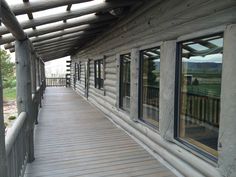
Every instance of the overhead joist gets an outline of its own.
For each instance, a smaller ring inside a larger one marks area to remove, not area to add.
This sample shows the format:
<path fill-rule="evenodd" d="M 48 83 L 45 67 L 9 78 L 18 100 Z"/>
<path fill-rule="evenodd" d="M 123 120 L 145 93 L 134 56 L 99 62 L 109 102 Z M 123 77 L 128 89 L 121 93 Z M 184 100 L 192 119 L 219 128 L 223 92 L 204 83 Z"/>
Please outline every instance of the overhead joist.
<path fill-rule="evenodd" d="M 71 21 L 67 21 L 66 23 L 58 24 L 53 24 L 49 27 L 48 28 L 37 30 L 39 29 L 31 30 L 27 31 L 26 33 L 29 38 L 33 37 L 47 34 L 60 31 L 63 30 L 75 27 L 79 27 L 80 25 L 81 30 L 84 29 L 91 27 L 89 28 L 95 28 L 100 25 L 104 25 L 108 23 L 111 20 L 115 18 L 114 16 L 110 15 L 96 15 L 94 14 Z M 15 37 L 12 35 L 7 35 L 9 36 L 5 36 L 1 37 L 0 44 L 1 45 L 9 43 L 15 41 Z"/>
<path fill-rule="evenodd" d="M 58 49 L 57 51 L 53 50 L 55 51 L 47 51 L 39 53 L 40 57 L 42 55 L 50 55 L 48 54 L 52 55 L 56 55 L 61 52 L 68 53 L 69 54 L 68 50 L 69 52 L 69 49 Z"/>
<path fill-rule="evenodd" d="M 93 5 L 89 7 L 85 7 L 81 8 L 78 10 L 68 11 L 61 13 L 56 14 L 54 15 L 50 15 L 46 17 L 37 18 L 33 20 L 29 20 L 22 22 L 21 23 L 21 27 L 24 29 L 33 28 L 31 27 L 43 25 L 51 23 L 74 18 L 89 14 L 96 13 L 102 11 L 108 11 L 117 8 L 125 6 L 127 6 L 131 5 L 138 2 L 134 0 L 125 1 L 121 0 L 116 0 L 118 1 L 107 2 L 103 2 L 99 4 Z M 8 32 L 7 28 L 3 27 L 0 27 L 0 35 L 7 34 Z"/>
<path fill-rule="evenodd" d="M 6 27 L 4 27 L 4 28 L 9 30 L 17 40 L 24 40 L 28 37 L 27 36 L 22 29 L 20 25 L 15 16 L 9 7 L 5 0 L 2 0 L 1 5 L 1 11 L 2 21 Z"/>
<path fill-rule="evenodd" d="M 72 44 L 67 44 L 69 45 L 60 46 L 52 48 L 45 48 L 38 50 L 37 49 L 38 53 L 41 53 L 51 51 L 57 51 L 61 49 L 70 49 L 72 46 Z"/>
<path fill-rule="evenodd" d="M 79 31 L 81 32 L 70 33 L 62 36 L 46 39 L 42 40 L 44 41 L 36 42 L 38 41 L 34 42 L 33 40 L 33 45 L 36 46 L 42 45 L 54 42 L 62 42 L 64 40 L 71 39 L 75 40 L 73 39 L 77 40 L 75 39 L 85 38 L 89 36 L 93 36 L 99 33 L 100 31 L 101 33 L 101 30 L 97 30 L 93 32 L 83 32 Z M 12 48 L 14 48 L 14 44 L 12 44 Z"/>
<path fill-rule="evenodd" d="M 74 41 L 70 42 L 64 43 L 57 44 L 59 45 L 44 46 L 40 47 L 37 47 L 34 49 L 38 51 L 46 49 L 50 49 L 63 46 L 71 46 L 77 41 L 72 42 Z"/>
<path fill-rule="evenodd" d="M 61 52 L 61 53 L 54 54 L 40 55 L 40 56 L 44 62 L 50 61 L 56 59 L 58 59 L 64 57 L 69 56 L 69 54 L 65 52 Z"/>
<path fill-rule="evenodd" d="M 46 10 L 52 8 L 69 5 L 73 4 L 87 2 L 92 0 L 49 0 L 51 1 L 45 0 L 39 0 L 37 1 L 29 2 L 22 4 L 18 4 L 10 6 L 15 15 L 20 15 L 39 11 Z"/>
<path fill-rule="evenodd" d="M 45 44 L 59 41 L 68 40 L 72 39 L 73 41 L 76 37 L 77 40 L 90 37 L 95 36 L 97 33 L 90 34 L 81 36 L 78 37 L 78 34 L 80 33 L 75 33 L 71 34 L 65 35 L 61 37 L 58 37 L 51 39 L 40 42 L 35 43 L 34 46 L 44 45 Z"/>
<path fill-rule="evenodd" d="M 98 33 L 102 31 L 103 29 L 104 28 L 93 29 L 85 31 L 81 31 L 80 27 L 75 29 L 68 30 L 66 31 L 62 31 L 55 33 L 49 34 L 44 36 L 38 37 L 36 37 L 30 40 L 32 41 L 30 42 L 34 43 L 43 41 L 52 39 L 57 37 L 69 35 L 77 34 L 77 36 L 85 35 L 90 34 Z"/>

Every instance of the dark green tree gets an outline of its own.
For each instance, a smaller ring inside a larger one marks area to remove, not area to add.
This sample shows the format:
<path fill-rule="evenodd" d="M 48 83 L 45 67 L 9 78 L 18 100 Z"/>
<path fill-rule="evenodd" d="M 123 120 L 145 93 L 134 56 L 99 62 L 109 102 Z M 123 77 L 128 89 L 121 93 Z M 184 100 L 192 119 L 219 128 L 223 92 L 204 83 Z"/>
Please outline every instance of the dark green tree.
<path fill-rule="evenodd" d="M 14 87 L 16 86 L 16 80 L 14 72 L 15 64 L 10 61 L 11 59 L 9 54 L 4 50 L 0 49 L 0 64 L 2 72 L 3 88 Z"/>

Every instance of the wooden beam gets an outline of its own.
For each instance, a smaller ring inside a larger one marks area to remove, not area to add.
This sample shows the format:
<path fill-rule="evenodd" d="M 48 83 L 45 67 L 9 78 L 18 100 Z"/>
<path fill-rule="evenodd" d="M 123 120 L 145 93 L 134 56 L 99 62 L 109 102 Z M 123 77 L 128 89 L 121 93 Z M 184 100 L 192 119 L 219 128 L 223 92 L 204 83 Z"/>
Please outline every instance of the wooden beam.
<path fill-rule="evenodd" d="M 49 48 L 48 50 L 48 48 L 39 50 L 37 51 L 39 55 L 40 54 L 48 52 L 52 52 L 57 53 L 59 51 L 63 50 L 67 51 L 73 46 L 69 45 L 66 45 L 68 46 L 62 46 L 53 48 Z"/>
<path fill-rule="evenodd" d="M 81 26 L 81 30 L 87 28 L 86 26 L 90 26 L 91 28 L 95 28 L 101 24 L 101 25 L 105 24 L 104 25 L 110 22 L 110 20 L 114 19 L 114 17 L 110 15 L 96 15 L 92 14 L 83 18 L 78 19 L 74 21 L 58 24 L 54 25 L 52 23 L 52 26 L 47 28 L 38 30 L 39 29 L 27 31 L 26 33 L 29 38 L 36 36 L 38 36 L 48 34 L 54 32 L 60 31 L 66 29 L 74 27 L 78 27 Z M 15 37 L 13 35 L 10 35 L 6 36 L 2 36 L 0 41 L 0 45 L 8 43 L 15 41 Z"/>
<path fill-rule="evenodd" d="M 45 10 L 52 8 L 63 6 L 71 4 L 81 3 L 90 1 L 92 0 L 49 0 L 51 1 L 45 0 L 37 0 L 39 1 L 35 1 L 22 4 L 18 4 L 10 6 L 15 15 L 20 15 L 25 14 L 29 12 L 35 12 Z"/>
<path fill-rule="evenodd" d="M 48 54 L 50 55 L 41 55 L 41 57 L 42 57 L 44 62 L 50 61 L 56 59 L 68 56 L 70 55 L 64 52 L 62 53 L 60 53 L 53 55 Z"/>
<path fill-rule="evenodd" d="M 115 8 L 132 5 L 133 4 L 138 2 L 134 0 L 125 1 L 121 0 L 118 1 L 110 2 L 105 2 L 95 5 L 93 5 L 89 7 L 83 7 L 77 10 L 62 12 L 64 13 L 59 13 L 54 15 L 50 15 L 45 17 L 38 18 L 33 20 L 29 20 L 22 22 L 21 23 L 22 28 L 25 29 L 31 28 L 34 26 L 38 26 L 47 24 L 60 21 L 63 20 L 79 17 L 81 16 L 99 12 L 102 11 L 107 11 L 111 10 Z M 8 33 L 8 32 L 7 28 L 3 27 L 0 27 L 0 35 L 2 35 Z"/>
<path fill-rule="evenodd" d="M 93 36 L 93 37 L 97 34 L 95 33 L 87 35 L 79 36 L 78 38 L 78 34 L 80 33 L 72 33 L 74 34 L 70 34 L 62 36 L 63 37 L 58 37 L 51 39 L 40 42 L 34 43 L 34 46 L 37 46 L 46 44 L 50 43 L 57 42 L 65 40 L 73 40 L 77 39 L 78 40 L 91 37 Z"/>
<path fill-rule="evenodd" d="M 50 43 L 42 45 L 36 46 L 35 47 L 36 50 L 42 48 L 44 48 L 48 47 L 48 48 L 61 45 L 70 44 L 75 42 L 76 41 L 78 40 L 76 39 L 73 40 L 72 38 L 71 40 L 57 41 L 59 42 Z"/>
<path fill-rule="evenodd" d="M 15 16 L 9 7 L 5 0 L 2 0 L 1 5 L 2 17 L 2 21 L 6 27 L 3 27 L 8 31 L 12 33 L 14 37 L 18 40 L 25 40 L 27 37 L 23 30 L 22 29 L 20 25 Z M 3 28 L 2 26 L 1 28 Z"/>
<path fill-rule="evenodd" d="M 58 37 L 60 37 L 68 35 L 77 34 L 77 36 L 85 35 L 90 34 L 98 33 L 102 31 L 104 29 L 100 28 L 92 30 L 82 31 L 81 32 L 81 28 L 74 28 L 72 29 L 66 30 L 50 34 L 39 37 L 37 37 L 30 39 L 32 43 L 39 42 L 51 39 Z"/>
<path fill-rule="evenodd" d="M 75 42 L 71 41 L 73 42 L 61 43 L 63 44 L 60 43 L 57 45 L 45 46 L 47 47 L 44 46 L 35 48 L 36 51 L 40 51 L 41 50 L 54 48 L 64 46 L 70 46 L 68 45 L 72 46 Z"/>

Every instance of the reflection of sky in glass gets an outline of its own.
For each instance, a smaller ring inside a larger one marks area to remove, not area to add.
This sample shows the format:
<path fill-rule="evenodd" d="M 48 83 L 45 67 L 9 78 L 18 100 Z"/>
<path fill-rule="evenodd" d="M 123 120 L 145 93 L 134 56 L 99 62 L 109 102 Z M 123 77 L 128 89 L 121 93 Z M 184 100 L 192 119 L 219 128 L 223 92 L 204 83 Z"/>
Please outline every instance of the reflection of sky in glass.
<path fill-rule="evenodd" d="M 215 36 L 203 38 L 185 42 L 183 44 L 182 53 L 184 57 L 182 58 L 183 62 L 203 63 L 222 63 L 222 59 L 223 57 L 222 53 L 223 41 L 223 37 L 219 35 L 220 36 Z"/>
<path fill-rule="evenodd" d="M 211 40 L 210 42 L 220 47 L 224 46 L 223 45 L 223 38 L 218 38 L 220 39 Z"/>
<path fill-rule="evenodd" d="M 190 59 L 184 58 L 182 60 L 183 62 L 187 62 L 202 63 L 206 63 L 210 62 L 215 63 L 222 63 L 222 54 L 211 54 L 213 55 L 208 55 L 204 57 L 199 56 L 195 56 L 188 58 Z"/>
<path fill-rule="evenodd" d="M 199 44 L 191 44 L 189 45 L 188 46 L 197 51 L 206 50 L 209 48 L 203 46 Z"/>

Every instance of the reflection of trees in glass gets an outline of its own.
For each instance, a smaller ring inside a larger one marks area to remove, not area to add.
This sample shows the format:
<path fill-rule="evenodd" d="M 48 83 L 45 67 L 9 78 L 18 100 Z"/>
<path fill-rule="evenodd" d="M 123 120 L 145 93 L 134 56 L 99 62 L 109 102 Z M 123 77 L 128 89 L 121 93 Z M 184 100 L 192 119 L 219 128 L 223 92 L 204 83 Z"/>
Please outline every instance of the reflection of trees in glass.
<path fill-rule="evenodd" d="M 144 51 L 143 50 L 141 54 L 142 58 L 142 67 L 141 65 L 142 73 L 142 101 L 141 105 L 142 105 L 141 109 L 141 114 L 142 120 L 151 124 L 158 127 L 159 123 L 159 83 L 160 69 L 158 59 L 159 61 L 160 57 L 159 48 L 154 48 L 152 49 L 148 49 Z"/>

